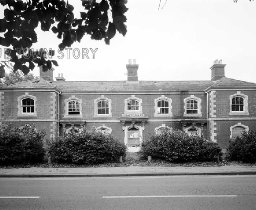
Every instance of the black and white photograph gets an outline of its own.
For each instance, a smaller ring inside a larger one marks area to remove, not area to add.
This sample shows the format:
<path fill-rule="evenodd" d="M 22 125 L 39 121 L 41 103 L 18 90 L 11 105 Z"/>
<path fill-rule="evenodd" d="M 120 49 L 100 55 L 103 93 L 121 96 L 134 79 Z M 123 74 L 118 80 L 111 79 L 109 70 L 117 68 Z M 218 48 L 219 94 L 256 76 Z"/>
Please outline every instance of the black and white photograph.
<path fill-rule="evenodd" d="M 226 210 L 256 210 L 256 4 L 255 0 L 36 0 L 0 0 L 0 209 L 7 210 Z"/>

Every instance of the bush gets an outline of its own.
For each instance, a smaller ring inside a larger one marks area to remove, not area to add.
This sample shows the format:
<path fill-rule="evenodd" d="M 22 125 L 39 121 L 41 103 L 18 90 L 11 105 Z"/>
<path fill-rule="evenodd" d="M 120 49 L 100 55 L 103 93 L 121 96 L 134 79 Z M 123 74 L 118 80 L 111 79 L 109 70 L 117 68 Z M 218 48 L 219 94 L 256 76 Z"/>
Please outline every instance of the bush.
<path fill-rule="evenodd" d="M 247 163 L 255 163 L 256 161 L 256 131 L 249 131 L 248 133 L 246 132 L 243 133 L 241 137 L 237 137 L 235 140 L 231 140 L 229 146 L 228 150 L 229 154 L 229 160 L 234 161 L 241 161 Z"/>
<path fill-rule="evenodd" d="M 91 132 L 83 131 L 80 133 L 76 133 L 72 132 L 66 136 L 58 138 L 55 142 L 50 143 L 49 148 L 49 154 L 53 163 L 76 164 L 82 164 L 86 165 L 106 163 L 111 162 L 115 162 L 119 160 L 120 156 L 125 156 L 126 149 L 125 145 L 118 142 L 113 137 L 109 135 L 105 135 L 98 132 Z"/>
<path fill-rule="evenodd" d="M 45 135 L 44 133 L 36 130 L 35 127 L 28 125 L 23 126 L 18 128 L 10 124 L 1 124 L 0 127 L 0 164 L 3 165 L 26 164 L 32 164 L 39 163 L 43 162 L 45 152 L 43 148 L 43 139 Z"/>
<path fill-rule="evenodd" d="M 210 142 L 198 136 L 188 136 L 185 132 L 179 131 L 172 132 L 164 132 L 158 135 L 154 135 L 147 141 L 143 142 L 142 147 L 141 153 L 142 157 L 146 158 L 148 156 L 152 156 L 153 159 L 159 159 L 168 161 L 176 163 L 193 162 L 214 161 L 221 154 L 221 150 L 217 143 Z"/>

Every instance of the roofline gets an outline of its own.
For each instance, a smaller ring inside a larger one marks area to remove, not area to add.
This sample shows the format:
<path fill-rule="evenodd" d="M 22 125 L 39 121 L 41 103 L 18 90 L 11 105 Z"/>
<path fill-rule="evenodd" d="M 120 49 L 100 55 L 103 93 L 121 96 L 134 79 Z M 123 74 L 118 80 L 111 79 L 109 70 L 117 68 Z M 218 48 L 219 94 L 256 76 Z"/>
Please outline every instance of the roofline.
<path fill-rule="evenodd" d="M 206 93 L 210 91 L 216 91 L 216 90 L 220 91 L 221 89 L 221 91 L 232 90 L 240 91 L 244 90 L 251 91 L 255 91 L 256 90 L 256 86 L 255 88 L 250 87 L 246 88 L 247 87 L 243 88 L 237 88 L 231 87 L 233 88 L 226 88 L 228 87 L 224 88 L 212 88 L 210 87 L 206 89 L 205 90 Z"/>

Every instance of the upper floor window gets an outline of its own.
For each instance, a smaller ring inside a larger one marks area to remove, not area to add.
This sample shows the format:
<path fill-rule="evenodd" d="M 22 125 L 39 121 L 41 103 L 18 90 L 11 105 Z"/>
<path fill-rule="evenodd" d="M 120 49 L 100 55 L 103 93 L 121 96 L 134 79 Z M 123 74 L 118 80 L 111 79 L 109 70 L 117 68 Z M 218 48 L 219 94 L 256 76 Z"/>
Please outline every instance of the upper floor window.
<path fill-rule="evenodd" d="M 21 96 L 17 98 L 18 102 L 18 116 L 36 116 L 37 112 L 36 111 L 36 101 L 37 101 L 36 97 L 27 93 L 24 93 L 26 94 Z"/>
<path fill-rule="evenodd" d="M 80 114 L 80 106 L 79 101 L 75 100 L 72 100 L 68 102 L 68 114 L 71 115 L 76 114 Z"/>
<path fill-rule="evenodd" d="M 184 99 L 184 107 L 185 113 L 184 111 L 184 116 L 200 116 L 202 115 L 201 110 L 201 99 L 193 95 L 191 95 L 191 96 Z"/>
<path fill-rule="evenodd" d="M 162 96 L 156 99 L 155 100 L 155 116 L 170 116 L 172 115 L 171 110 L 171 104 L 172 100 L 171 99 L 166 97 L 163 94 Z"/>
<path fill-rule="evenodd" d="M 233 115 L 240 114 L 244 114 L 248 115 L 248 96 L 241 93 L 241 91 L 237 91 L 237 93 L 233 95 L 230 96 L 230 114 Z"/>
<path fill-rule="evenodd" d="M 165 132 L 172 132 L 172 128 L 169 127 L 164 124 L 163 124 L 160 126 L 155 128 L 155 132 L 158 136 L 159 135 Z"/>
<path fill-rule="evenodd" d="M 82 100 L 78 98 L 73 95 L 73 96 L 69 97 L 71 98 L 65 99 L 65 113 L 64 117 L 72 116 L 73 117 L 81 117 L 82 115 Z"/>
<path fill-rule="evenodd" d="M 22 112 L 25 113 L 34 113 L 35 111 L 35 103 L 33 99 L 29 98 L 23 98 L 21 104 L 22 102 Z"/>
<path fill-rule="evenodd" d="M 95 116 L 101 116 L 105 117 L 106 116 L 110 116 L 112 115 L 111 110 L 111 99 L 109 99 L 102 95 L 102 96 L 96 99 L 95 98 L 94 105 L 94 110 L 95 110 L 94 112 Z"/>
<path fill-rule="evenodd" d="M 235 125 L 230 127 L 230 138 L 233 139 L 234 139 L 241 136 L 243 132 L 247 132 L 249 131 L 249 127 L 240 123 L 238 123 Z"/>
<path fill-rule="evenodd" d="M 142 99 L 138 98 L 133 95 L 129 98 L 125 99 L 125 114 L 131 115 L 136 114 L 134 115 L 141 114 L 142 114 Z"/>

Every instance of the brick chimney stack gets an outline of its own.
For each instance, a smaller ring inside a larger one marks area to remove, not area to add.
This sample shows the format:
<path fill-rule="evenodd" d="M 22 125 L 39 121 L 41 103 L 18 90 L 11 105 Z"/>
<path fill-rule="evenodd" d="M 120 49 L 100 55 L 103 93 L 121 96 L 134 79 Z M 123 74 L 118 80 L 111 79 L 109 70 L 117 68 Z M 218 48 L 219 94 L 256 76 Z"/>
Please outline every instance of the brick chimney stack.
<path fill-rule="evenodd" d="M 138 81 L 138 75 L 137 73 L 139 66 L 140 65 L 136 64 L 136 60 L 134 59 L 129 59 L 129 63 L 126 65 L 127 71 L 127 81 Z"/>
<path fill-rule="evenodd" d="M 39 67 L 40 71 L 40 78 L 41 78 L 50 82 L 53 82 L 53 69 L 47 71 L 43 71 L 43 70 L 42 66 Z"/>
<path fill-rule="evenodd" d="M 222 64 L 222 60 L 215 60 L 213 66 L 209 69 L 211 69 L 211 80 L 214 81 L 218 80 L 224 77 L 225 77 L 225 68 L 226 64 Z"/>

